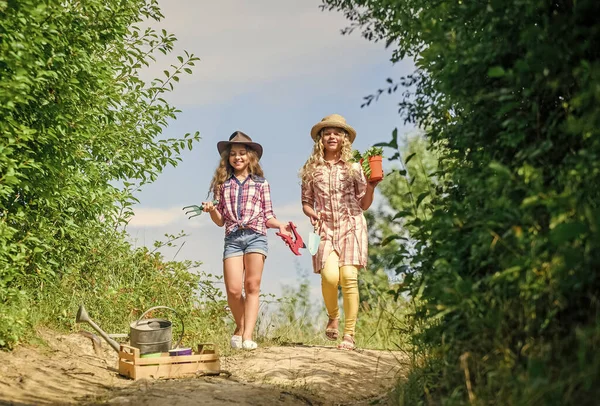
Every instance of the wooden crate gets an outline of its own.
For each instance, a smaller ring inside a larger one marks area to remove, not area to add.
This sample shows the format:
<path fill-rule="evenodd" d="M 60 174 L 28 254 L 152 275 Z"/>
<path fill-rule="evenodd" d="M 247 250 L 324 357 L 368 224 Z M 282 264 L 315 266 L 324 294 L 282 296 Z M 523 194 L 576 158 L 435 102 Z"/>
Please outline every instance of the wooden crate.
<path fill-rule="evenodd" d="M 161 357 L 151 358 L 140 358 L 140 352 L 138 348 L 123 344 L 120 345 L 119 358 L 119 374 L 135 380 L 139 379 L 148 378 L 160 379 L 161 378 L 179 378 L 189 376 L 193 376 L 198 373 L 213 374 L 219 374 L 220 370 L 220 361 L 217 346 L 211 343 L 198 344 L 198 352 L 192 355 L 182 356 L 170 356 L 169 353 L 162 353 Z"/>

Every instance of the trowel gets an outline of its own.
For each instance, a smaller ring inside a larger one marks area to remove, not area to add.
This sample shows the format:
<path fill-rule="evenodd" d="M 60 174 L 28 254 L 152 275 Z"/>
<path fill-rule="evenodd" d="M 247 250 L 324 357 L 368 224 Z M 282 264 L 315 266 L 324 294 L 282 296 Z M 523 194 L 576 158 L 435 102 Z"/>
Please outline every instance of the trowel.
<path fill-rule="evenodd" d="M 319 234 L 320 224 L 321 220 L 318 220 L 315 224 L 313 230 L 313 232 L 309 233 L 308 244 L 308 249 L 311 255 L 316 255 L 317 251 L 318 251 L 321 239 L 320 235 Z"/>

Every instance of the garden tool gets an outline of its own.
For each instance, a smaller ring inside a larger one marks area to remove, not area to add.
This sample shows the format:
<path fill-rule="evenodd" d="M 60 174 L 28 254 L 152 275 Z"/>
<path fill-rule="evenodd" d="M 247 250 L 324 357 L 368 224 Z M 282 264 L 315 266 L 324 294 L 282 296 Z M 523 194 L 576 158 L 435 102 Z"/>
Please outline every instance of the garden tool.
<path fill-rule="evenodd" d="M 299 233 L 297 232 L 296 227 L 293 222 L 289 222 L 289 226 L 292 231 L 293 236 L 289 236 L 285 234 L 279 233 L 275 234 L 282 238 L 285 243 L 295 255 L 300 256 L 301 254 L 299 251 L 300 248 L 307 248 L 303 241 Z"/>
<path fill-rule="evenodd" d="M 83 322 L 87 323 L 99 333 L 116 352 L 119 352 L 120 344 L 111 338 L 96 324 L 93 321 L 89 316 L 84 306 L 82 304 L 78 310 L 76 317 L 76 322 L 79 323 L 83 323 Z"/>
<path fill-rule="evenodd" d="M 136 322 L 130 323 L 130 346 L 140 349 L 142 355 L 150 353 L 167 352 L 171 349 L 172 333 L 172 324 L 169 320 L 156 318 L 144 319 L 144 316 L 150 312 L 157 309 L 165 309 L 170 310 L 178 316 L 182 326 L 181 334 L 174 348 L 179 348 L 184 332 L 184 325 L 183 320 L 179 314 L 173 309 L 165 306 L 155 306 L 145 311 Z M 87 323 L 99 333 L 116 352 L 120 352 L 120 344 L 113 339 L 98 326 L 89 316 L 84 306 L 80 304 L 76 317 L 76 323 Z"/>
<path fill-rule="evenodd" d="M 320 244 L 321 238 L 319 232 L 320 225 L 321 221 L 319 220 L 318 219 L 314 226 L 313 233 L 312 231 L 309 235 L 308 244 L 308 249 L 311 255 L 315 256 L 317 252 Z"/>
<path fill-rule="evenodd" d="M 185 212 L 186 215 L 190 213 L 196 213 L 193 215 L 188 217 L 188 219 L 201 215 L 203 212 L 203 205 L 189 205 L 191 206 L 186 206 L 181 210 L 192 209 Z M 218 200 L 214 200 L 212 204 L 217 205 L 218 204 Z"/>

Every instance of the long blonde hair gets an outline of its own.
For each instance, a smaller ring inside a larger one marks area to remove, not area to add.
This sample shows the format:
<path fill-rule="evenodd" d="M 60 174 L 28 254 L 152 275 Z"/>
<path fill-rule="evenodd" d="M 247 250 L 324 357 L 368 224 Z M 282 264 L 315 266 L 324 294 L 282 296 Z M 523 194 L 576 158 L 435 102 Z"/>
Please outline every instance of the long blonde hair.
<path fill-rule="evenodd" d="M 315 172 L 319 166 L 325 164 L 324 155 L 324 147 L 322 141 L 322 129 L 317 136 L 313 146 L 313 151 L 306 162 L 301 169 L 299 174 L 302 184 L 308 184 L 312 181 Z M 342 138 L 341 159 L 347 167 L 349 173 L 353 174 L 354 170 L 353 166 L 352 145 L 349 139 L 346 131 L 340 129 L 344 136 Z"/>
<path fill-rule="evenodd" d="M 229 162 L 229 157 L 231 150 L 231 145 L 230 143 L 221 154 L 220 162 L 211 181 L 207 196 L 210 196 L 211 192 L 214 200 L 218 200 L 221 186 L 233 175 L 234 171 Z M 246 147 L 247 154 L 249 159 L 248 171 L 250 175 L 264 177 L 263 169 L 260 165 L 257 153 L 251 147 Z"/>

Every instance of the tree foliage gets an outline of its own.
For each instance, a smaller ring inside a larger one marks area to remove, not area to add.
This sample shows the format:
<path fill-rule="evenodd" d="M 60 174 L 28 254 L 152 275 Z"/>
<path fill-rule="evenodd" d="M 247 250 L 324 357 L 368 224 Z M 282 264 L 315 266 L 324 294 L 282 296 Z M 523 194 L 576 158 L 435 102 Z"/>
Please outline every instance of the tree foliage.
<path fill-rule="evenodd" d="M 73 273 L 82 274 L 96 266 L 95 254 L 123 241 L 118 229 L 125 224 L 135 201 L 132 193 L 145 183 L 153 180 L 168 165 L 176 165 L 181 151 L 192 146 L 199 138 L 197 133 L 174 139 L 160 138 L 161 132 L 178 111 L 162 98 L 198 58 L 186 53 L 159 79 L 146 83 L 139 78 L 139 72 L 152 63 L 157 52 L 167 54 L 172 52 L 175 36 L 140 26 L 147 21 L 159 21 L 162 17 L 156 0 L 103 0 L 75 1 L 0 0 L 0 314 L 15 326 L 23 323 L 23 312 L 14 312 L 25 297 L 34 297 L 49 284 L 55 283 Z M 18 340 L 18 333 L 4 332 L 0 337 L 0 346 Z"/>
<path fill-rule="evenodd" d="M 366 98 L 367 105 L 386 92 L 403 91 L 399 110 L 407 121 L 427 130 L 427 137 L 440 153 L 439 185 L 431 195 L 430 213 L 423 213 L 406 224 L 418 242 L 415 254 L 406 257 L 416 271 L 407 287 L 415 302 L 416 350 L 428 356 L 420 369 L 414 371 L 406 387 L 408 405 L 417 401 L 452 404 L 591 404 L 598 395 L 600 325 L 599 321 L 600 263 L 600 191 L 600 57 L 600 5 L 597 1 L 491 0 L 484 2 L 408 0 L 323 0 L 324 8 L 342 10 L 352 23 L 346 32 L 358 29 L 370 40 L 383 41 L 394 50 L 393 59 L 414 58 L 416 72 L 397 81 L 388 80 L 387 87 Z"/>
<path fill-rule="evenodd" d="M 378 187 L 384 202 L 378 210 L 366 213 L 369 224 L 369 240 L 371 244 L 369 251 L 369 274 L 381 272 L 390 276 L 390 281 L 396 284 L 406 280 L 407 271 L 411 268 L 407 259 L 414 250 L 415 239 L 411 236 L 418 230 L 418 222 L 430 215 L 432 209 L 431 198 L 437 186 L 437 157 L 421 131 L 408 134 L 401 140 L 398 136 L 398 131 L 394 129 L 391 142 L 378 144 L 395 150 L 391 160 L 397 160 L 401 163 L 388 172 Z M 387 279 L 375 278 L 381 289 L 389 290 L 389 283 Z M 365 284 L 372 278 L 368 274 L 360 283 Z M 392 292 L 397 299 L 401 290 Z M 377 294 L 370 294 L 372 298 Z"/>

